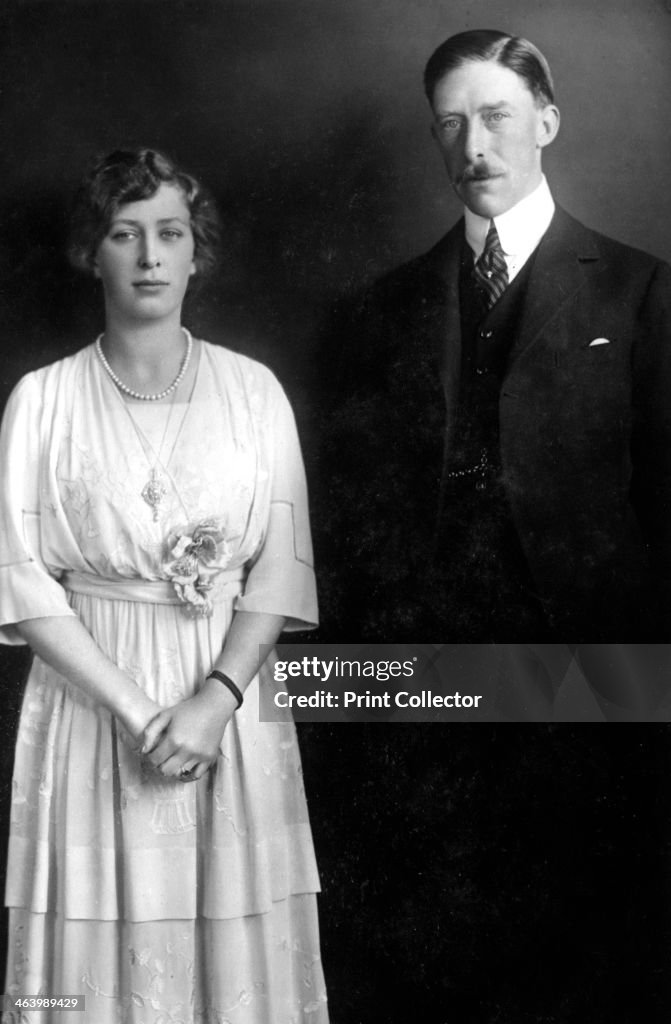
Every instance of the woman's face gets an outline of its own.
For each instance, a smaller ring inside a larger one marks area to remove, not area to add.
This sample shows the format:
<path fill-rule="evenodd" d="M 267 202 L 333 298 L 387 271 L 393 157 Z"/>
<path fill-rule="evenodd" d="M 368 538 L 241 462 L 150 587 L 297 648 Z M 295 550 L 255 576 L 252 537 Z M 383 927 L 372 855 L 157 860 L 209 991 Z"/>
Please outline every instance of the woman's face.
<path fill-rule="evenodd" d="M 194 242 L 189 212 L 183 192 L 175 186 L 163 182 L 152 197 L 120 206 L 113 215 L 108 231 L 99 246 L 94 259 L 94 274 L 102 280 L 105 297 L 107 318 L 129 323 L 169 318 L 180 311 L 190 277 L 195 273 Z"/>

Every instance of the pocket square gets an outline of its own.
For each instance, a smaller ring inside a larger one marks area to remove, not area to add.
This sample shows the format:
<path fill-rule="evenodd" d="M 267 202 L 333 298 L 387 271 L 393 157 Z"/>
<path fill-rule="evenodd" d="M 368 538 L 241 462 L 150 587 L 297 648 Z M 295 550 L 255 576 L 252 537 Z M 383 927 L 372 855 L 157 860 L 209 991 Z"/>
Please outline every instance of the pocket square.
<path fill-rule="evenodd" d="M 589 343 L 588 347 L 593 347 L 611 344 L 608 338 L 600 337 L 593 340 Z"/>

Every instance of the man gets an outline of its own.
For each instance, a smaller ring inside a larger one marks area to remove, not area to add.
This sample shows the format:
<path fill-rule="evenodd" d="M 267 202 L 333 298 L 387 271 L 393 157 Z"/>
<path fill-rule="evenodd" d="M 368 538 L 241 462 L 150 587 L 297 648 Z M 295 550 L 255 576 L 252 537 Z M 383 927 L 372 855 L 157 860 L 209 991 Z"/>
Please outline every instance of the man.
<path fill-rule="evenodd" d="M 543 55 L 527 40 L 485 30 L 460 33 L 439 46 L 425 69 L 425 86 L 433 117 L 432 131 L 453 188 L 465 205 L 464 216 L 431 251 L 382 279 L 364 298 L 349 329 L 354 342 L 345 357 L 352 370 L 329 434 L 331 498 L 338 564 L 332 575 L 344 580 L 341 631 L 355 637 L 465 642 L 538 640 L 671 640 L 671 382 L 670 267 L 588 229 L 555 205 L 542 171 L 542 154 L 560 129 L 550 70 Z"/>

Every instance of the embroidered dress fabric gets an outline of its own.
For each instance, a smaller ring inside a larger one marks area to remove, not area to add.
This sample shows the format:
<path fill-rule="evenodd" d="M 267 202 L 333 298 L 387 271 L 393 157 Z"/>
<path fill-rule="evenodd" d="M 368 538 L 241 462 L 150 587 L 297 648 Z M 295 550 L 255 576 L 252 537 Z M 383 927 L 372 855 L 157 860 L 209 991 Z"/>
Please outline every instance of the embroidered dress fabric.
<path fill-rule="evenodd" d="M 258 686 L 273 686 L 271 665 L 264 665 L 226 729 L 217 763 L 197 784 L 162 779 L 133 753 L 112 718 L 36 656 L 27 684 L 19 727 L 13 787 L 6 901 L 10 909 L 10 950 L 6 994 L 84 994 L 86 1012 L 6 1012 L 2 1020 L 67 1024 L 324 1024 L 328 1019 L 319 951 L 315 894 L 319 888 L 293 721 L 258 723 Z M 14 624 L 26 618 L 77 615 L 109 657 L 164 707 L 191 695 L 210 670 L 237 609 L 286 615 L 289 630 L 316 623 L 316 600 L 303 468 L 291 409 L 274 376 L 259 363 L 203 342 L 192 398 L 161 471 L 167 488 L 157 523 L 141 495 L 149 467 L 127 408 L 96 358 L 93 347 L 22 379 L 9 401 L 0 442 L 4 479 L 0 520 L 0 640 L 21 643 Z M 225 539 L 212 592 L 212 616 L 195 615 L 166 579 L 166 537 L 189 537 L 203 523 L 215 524 Z M 156 406 L 157 427 L 167 406 Z"/>

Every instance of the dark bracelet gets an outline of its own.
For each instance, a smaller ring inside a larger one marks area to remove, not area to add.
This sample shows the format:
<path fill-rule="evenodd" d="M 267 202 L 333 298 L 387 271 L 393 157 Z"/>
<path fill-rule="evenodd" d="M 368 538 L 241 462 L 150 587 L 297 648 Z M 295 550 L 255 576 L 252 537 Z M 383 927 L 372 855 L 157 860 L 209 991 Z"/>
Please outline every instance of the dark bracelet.
<path fill-rule="evenodd" d="M 225 674 L 217 670 L 212 670 L 206 679 L 214 678 L 228 688 L 237 701 L 238 708 L 242 707 L 243 697 L 242 693 L 235 683 Z"/>

